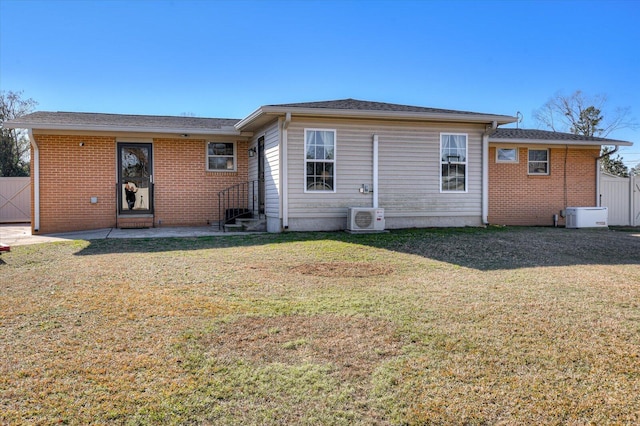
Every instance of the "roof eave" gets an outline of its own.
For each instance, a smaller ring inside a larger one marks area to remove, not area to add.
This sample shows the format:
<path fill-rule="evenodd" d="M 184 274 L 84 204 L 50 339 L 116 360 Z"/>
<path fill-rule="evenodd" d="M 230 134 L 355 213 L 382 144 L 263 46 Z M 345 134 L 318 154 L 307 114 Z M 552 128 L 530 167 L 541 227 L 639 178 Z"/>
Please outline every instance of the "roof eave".
<path fill-rule="evenodd" d="M 264 107 L 260 107 L 250 114 L 250 115 L 236 123 L 234 126 L 237 131 L 241 131 L 243 128 L 247 127 L 252 123 L 266 113 L 263 112 Z"/>
<path fill-rule="evenodd" d="M 234 127 L 227 127 L 216 129 L 188 128 L 145 127 L 134 126 L 113 126 L 105 125 L 101 126 L 83 125 L 44 124 L 31 124 L 14 120 L 10 123 L 4 123 L 4 127 L 14 129 L 50 130 L 61 131 L 59 130 L 78 131 L 104 132 L 149 133 L 176 134 L 203 135 L 218 135 L 241 136 L 245 134 Z"/>
<path fill-rule="evenodd" d="M 567 145 L 590 146 L 616 145 L 621 146 L 632 146 L 633 143 L 624 141 L 612 140 L 594 141 L 572 140 L 561 140 L 557 139 L 553 140 L 517 138 L 493 138 L 489 137 L 489 143 L 519 144 L 555 145 Z"/>
<path fill-rule="evenodd" d="M 317 108 L 284 107 L 274 106 L 264 106 L 259 108 L 247 117 L 236 124 L 235 127 L 239 130 L 248 127 L 254 122 L 262 117 L 267 115 L 276 116 L 284 115 L 288 112 L 298 116 L 316 116 L 341 118 L 345 117 L 352 118 L 361 118 L 391 120 L 403 120 L 412 121 L 419 120 L 453 122 L 476 123 L 491 123 L 495 121 L 499 125 L 513 123 L 517 121 L 516 117 L 500 115 L 484 114 L 450 113 L 394 111 L 383 111 Z"/>

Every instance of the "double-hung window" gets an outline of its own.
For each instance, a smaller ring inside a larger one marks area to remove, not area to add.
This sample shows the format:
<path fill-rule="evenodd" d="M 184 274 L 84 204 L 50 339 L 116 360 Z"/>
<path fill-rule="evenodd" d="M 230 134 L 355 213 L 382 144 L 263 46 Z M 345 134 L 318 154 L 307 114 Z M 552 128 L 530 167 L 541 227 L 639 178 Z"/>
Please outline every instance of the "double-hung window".
<path fill-rule="evenodd" d="M 305 192 L 335 192 L 336 138 L 336 130 L 314 129 L 305 129 L 304 137 L 305 151 Z"/>
<path fill-rule="evenodd" d="M 549 149 L 528 149 L 528 173 L 531 175 L 549 175 Z"/>
<path fill-rule="evenodd" d="M 236 171 L 236 156 L 235 143 L 231 142 L 207 142 L 207 171 Z"/>
<path fill-rule="evenodd" d="M 441 192 L 467 192 L 467 134 L 442 133 L 441 136 L 441 154 L 440 158 L 441 168 Z"/>

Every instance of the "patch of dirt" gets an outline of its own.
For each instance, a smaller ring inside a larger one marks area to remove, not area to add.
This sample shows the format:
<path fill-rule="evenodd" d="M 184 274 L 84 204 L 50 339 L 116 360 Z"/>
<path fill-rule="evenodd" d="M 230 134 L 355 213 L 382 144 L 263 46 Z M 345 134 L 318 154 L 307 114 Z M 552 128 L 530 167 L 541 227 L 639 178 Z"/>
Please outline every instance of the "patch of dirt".
<path fill-rule="evenodd" d="M 395 326 L 385 321 L 368 318 L 345 317 L 334 315 L 302 316 L 262 317 L 246 317 L 232 323 L 223 324 L 205 344 L 219 358 L 239 358 L 258 364 L 278 362 L 292 365 L 304 362 L 329 363 L 335 366 L 346 377 L 364 377 L 370 375 L 379 363 L 398 355 L 402 345 L 396 334 Z"/>
<path fill-rule="evenodd" d="M 391 266 L 364 262 L 329 262 L 325 263 L 315 263 L 302 265 L 292 268 L 292 271 L 298 273 L 306 275 L 312 275 L 326 277 L 367 277 L 391 274 L 394 270 Z"/>

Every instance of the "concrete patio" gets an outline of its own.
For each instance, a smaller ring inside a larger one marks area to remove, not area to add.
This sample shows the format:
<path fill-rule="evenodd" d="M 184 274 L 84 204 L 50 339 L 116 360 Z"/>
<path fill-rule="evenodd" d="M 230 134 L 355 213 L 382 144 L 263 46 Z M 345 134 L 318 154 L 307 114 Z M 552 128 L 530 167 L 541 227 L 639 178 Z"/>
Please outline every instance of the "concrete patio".
<path fill-rule="evenodd" d="M 60 241 L 106 239 L 147 238 L 192 237 L 215 236 L 246 235 L 248 232 L 222 232 L 216 227 L 211 226 L 193 227 L 162 227 L 138 229 L 130 229 L 106 228 L 94 230 L 55 234 L 39 235 L 32 235 L 30 224 L 0 224 L 0 243 L 11 246 L 15 246 Z"/>

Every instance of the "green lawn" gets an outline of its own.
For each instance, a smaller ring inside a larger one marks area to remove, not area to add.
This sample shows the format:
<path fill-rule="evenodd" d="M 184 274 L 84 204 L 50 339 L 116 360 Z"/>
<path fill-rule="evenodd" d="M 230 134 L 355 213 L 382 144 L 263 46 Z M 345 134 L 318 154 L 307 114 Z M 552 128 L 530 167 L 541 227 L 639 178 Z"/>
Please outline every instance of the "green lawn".
<path fill-rule="evenodd" d="M 0 258 L 0 424 L 181 424 L 250 425 L 291 424 L 313 425 L 426 424 L 640 424 L 640 233 L 552 228 L 476 228 L 396 231 L 382 234 L 310 233 L 174 239 L 80 241 L 14 247 Z"/>

